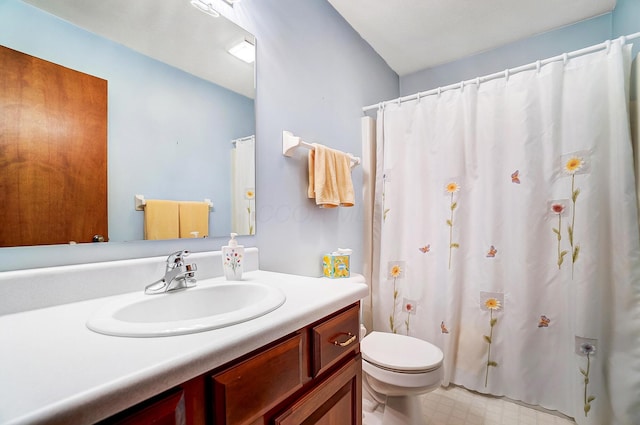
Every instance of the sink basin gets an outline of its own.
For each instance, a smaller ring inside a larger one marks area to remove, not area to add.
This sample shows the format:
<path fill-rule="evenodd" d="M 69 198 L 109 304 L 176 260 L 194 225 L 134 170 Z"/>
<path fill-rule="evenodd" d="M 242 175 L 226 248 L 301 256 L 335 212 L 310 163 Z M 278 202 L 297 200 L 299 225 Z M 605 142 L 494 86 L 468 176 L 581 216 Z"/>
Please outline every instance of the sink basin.
<path fill-rule="evenodd" d="M 233 282 L 205 284 L 177 292 L 155 295 L 147 295 L 142 292 L 120 296 L 94 313 L 87 323 L 87 328 L 99 333 L 116 336 L 139 337 L 154 337 L 179 335 L 205 331 L 229 326 L 257 318 L 278 308 L 285 302 L 286 296 L 278 289 L 261 283 L 237 281 Z"/>

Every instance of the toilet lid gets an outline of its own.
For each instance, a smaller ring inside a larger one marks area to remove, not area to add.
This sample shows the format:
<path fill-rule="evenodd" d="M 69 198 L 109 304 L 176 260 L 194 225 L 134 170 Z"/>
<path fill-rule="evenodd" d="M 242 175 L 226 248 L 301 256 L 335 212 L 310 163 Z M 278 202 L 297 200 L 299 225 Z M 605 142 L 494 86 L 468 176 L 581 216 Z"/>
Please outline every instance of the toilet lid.
<path fill-rule="evenodd" d="M 443 352 L 437 347 L 425 341 L 413 337 L 390 333 L 373 331 L 361 340 L 361 351 L 363 359 L 377 366 L 393 370 L 411 372 L 423 372 L 435 369 L 441 366 L 443 359 Z"/>

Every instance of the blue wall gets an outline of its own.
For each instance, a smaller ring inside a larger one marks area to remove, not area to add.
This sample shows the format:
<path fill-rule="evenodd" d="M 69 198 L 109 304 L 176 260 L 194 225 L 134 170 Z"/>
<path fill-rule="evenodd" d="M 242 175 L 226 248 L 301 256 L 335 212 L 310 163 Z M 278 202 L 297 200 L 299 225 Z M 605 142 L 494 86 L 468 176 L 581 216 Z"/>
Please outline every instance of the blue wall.
<path fill-rule="evenodd" d="M 607 14 L 535 36 L 450 63 L 409 74 L 400 78 L 400 97 L 451 84 L 515 67 L 583 48 L 608 40 L 640 31 L 640 0 L 618 0 L 616 7 L 612 13 Z M 636 45 L 633 51 L 637 53 L 640 49 Z M 640 38 L 635 42 L 640 45 Z"/>
<path fill-rule="evenodd" d="M 616 7 L 613 12 L 613 37 L 617 37 L 634 33 L 640 32 L 640 1 L 636 0 L 618 0 Z M 640 48 L 636 45 L 634 49 L 635 53 L 640 52 Z M 639 44 L 640 40 L 637 39 L 634 43 Z"/>
<path fill-rule="evenodd" d="M 356 206 L 351 208 L 319 209 L 307 196 L 307 151 L 301 148 L 291 159 L 282 156 L 282 130 L 288 130 L 308 141 L 316 142 L 361 156 L 361 138 L 360 119 L 363 105 L 398 95 L 398 77 L 325 0 L 244 0 L 235 5 L 245 27 L 258 38 L 257 132 L 257 244 L 260 249 L 260 264 L 262 269 L 314 276 L 321 276 L 321 254 L 340 248 L 353 248 L 352 264 L 355 271 L 361 271 L 363 222 L 362 195 L 362 167 L 355 167 L 352 174 L 356 196 Z"/>

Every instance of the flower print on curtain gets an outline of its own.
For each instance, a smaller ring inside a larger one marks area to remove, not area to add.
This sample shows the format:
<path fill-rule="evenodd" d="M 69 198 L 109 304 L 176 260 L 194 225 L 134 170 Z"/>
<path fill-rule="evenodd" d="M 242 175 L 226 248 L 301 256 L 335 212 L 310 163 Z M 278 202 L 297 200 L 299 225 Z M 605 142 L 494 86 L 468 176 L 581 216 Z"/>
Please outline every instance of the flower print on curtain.
<path fill-rule="evenodd" d="M 392 333 L 397 333 L 396 310 L 398 307 L 399 291 L 398 284 L 398 280 L 403 279 L 405 275 L 405 261 L 391 261 L 388 265 L 388 277 L 392 282 L 392 291 L 393 299 L 392 310 L 389 316 L 389 327 Z"/>
<path fill-rule="evenodd" d="M 449 229 L 449 249 L 448 268 L 451 269 L 452 255 L 452 250 L 460 247 L 459 243 L 453 241 L 454 217 L 454 212 L 459 204 L 454 200 L 454 194 L 458 192 L 460 188 L 459 184 L 454 181 L 451 181 L 445 185 L 445 193 L 450 196 L 450 205 L 449 203 L 450 217 L 447 219 L 446 223 Z"/>
<path fill-rule="evenodd" d="M 486 367 L 484 387 L 488 386 L 489 369 L 493 367 L 498 367 L 498 363 L 491 358 L 491 350 L 494 334 L 494 329 L 498 322 L 497 317 L 494 317 L 494 312 L 497 312 L 501 310 L 504 303 L 504 295 L 500 293 L 495 293 L 481 292 L 480 297 L 481 301 L 480 306 L 481 310 L 490 312 L 489 324 L 490 328 L 489 335 L 483 335 L 484 340 L 488 345 Z"/>
<path fill-rule="evenodd" d="M 403 300 L 403 311 L 406 315 L 405 325 L 406 335 L 409 335 L 410 329 L 410 322 L 411 316 L 416 314 L 417 301 L 405 298 Z"/>
<path fill-rule="evenodd" d="M 575 183 L 576 174 L 583 174 L 588 172 L 588 163 L 586 162 L 588 154 L 585 152 L 580 152 L 567 155 L 565 155 L 562 160 L 563 166 L 563 172 L 571 177 L 571 200 L 572 204 L 571 219 L 571 224 L 567 226 L 567 232 L 571 249 L 572 269 L 572 279 L 574 275 L 574 266 L 578 258 L 580 251 L 580 245 L 575 241 L 576 217 L 576 208 L 577 200 L 580 194 L 580 188 L 576 187 L 576 181 Z"/>
<path fill-rule="evenodd" d="M 245 198 L 247 201 L 248 206 L 247 207 L 247 217 L 248 223 L 249 235 L 254 235 L 254 229 L 255 217 L 253 205 L 255 198 L 255 190 L 252 186 L 251 188 L 246 188 L 244 192 Z"/>
<path fill-rule="evenodd" d="M 590 382 L 591 362 L 591 356 L 595 355 L 597 340 L 593 339 L 576 336 L 575 338 L 576 348 L 576 354 L 586 357 L 586 368 L 579 367 L 579 371 L 583 377 L 584 385 L 583 399 L 584 401 L 584 409 L 583 407 L 585 418 L 591 410 L 591 403 L 597 398 L 594 396 L 589 394 L 588 387 Z"/>
<path fill-rule="evenodd" d="M 557 243 L 557 258 L 556 262 L 558 269 L 561 269 L 565 257 L 568 251 L 562 249 L 562 239 L 563 225 L 562 219 L 564 215 L 566 215 L 568 200 L 554 200 L 549 203 L 549 207 L 548 209 L 553 216 L 557 218 L 557 226 L 552 228 L 553 233 L 556 235 Z"/>

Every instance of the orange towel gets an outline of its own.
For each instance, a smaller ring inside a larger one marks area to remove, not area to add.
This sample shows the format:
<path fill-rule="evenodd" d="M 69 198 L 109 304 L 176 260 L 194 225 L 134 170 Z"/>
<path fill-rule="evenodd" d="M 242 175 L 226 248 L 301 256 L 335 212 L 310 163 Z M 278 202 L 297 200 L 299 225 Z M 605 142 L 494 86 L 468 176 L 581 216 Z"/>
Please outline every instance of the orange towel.
<path fill-rule="evenodd" d="M 209 236 L 209 205 L 204 202 L 191 202 L 186 201 L 182 202 L 179 202 L 179 238 L 191 238 L 196 237 L 201 238 Z M 198 232 L 197 236 L 191 233 L 193 232 Z"/>
<path fill-rule="evenodd" d="M 314 149 L 309 151 L 309 176 L 308 197 L 316 199 L 316 204 L 323 208 L 334 208 L 338 206 L 349 207 L 354 205 L 354 191 L 351 176 L 351 162 L 349 156 L 345 153 L 334 150 L 318 144 L 313 144 Z"/>
<path fill-rule="evenodd" d="M 179 213 L 177 201 L 157 200 L 147 200 L 144 209 L 144 240 L 175 239 L 179 237 Z"/>

